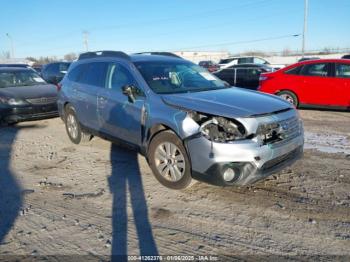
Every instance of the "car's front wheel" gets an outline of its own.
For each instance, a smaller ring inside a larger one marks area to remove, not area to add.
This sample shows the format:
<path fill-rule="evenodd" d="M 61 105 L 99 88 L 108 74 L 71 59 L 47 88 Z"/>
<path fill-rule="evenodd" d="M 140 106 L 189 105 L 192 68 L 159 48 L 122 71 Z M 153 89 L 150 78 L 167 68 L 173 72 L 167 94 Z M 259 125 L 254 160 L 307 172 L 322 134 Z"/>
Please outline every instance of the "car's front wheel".
<path fill-rule="evenodd" d="M 76 115 L 75 111 L 73 107 L 69 105 L 66 106 L 65 115 L 65 121 L 66 131 L 71 141 L 75 144 L 79 144 L 83 142 L 87 142 L 91 140 L 92 136 L 86 132 L 83 131 L 79 122 L 76 116 Z"/>
<path fill-rule="evenodd" d="M 168 130 L 160 133 L 155 136 L 152 140 L 149 146 L 148 154 L 148 158 L 149 164 L 157 180 L 163 185 L 169 188 L 174 189 L 183 189 L 191 185 L 193 181 L 191 175 L 191 165 L 186 150 L 181 141 L 172 131 Z"/>

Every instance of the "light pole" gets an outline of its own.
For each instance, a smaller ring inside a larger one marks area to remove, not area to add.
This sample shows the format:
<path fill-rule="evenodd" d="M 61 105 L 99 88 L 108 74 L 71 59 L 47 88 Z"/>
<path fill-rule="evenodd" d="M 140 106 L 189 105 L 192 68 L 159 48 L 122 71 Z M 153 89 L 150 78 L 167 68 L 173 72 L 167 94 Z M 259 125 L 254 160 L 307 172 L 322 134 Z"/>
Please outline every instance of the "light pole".
<path fill-rule="evenodd" d="M 308 4 L 309 6 L 308 0 L 304 0 L 304 23 L 303 27 L 302 44 L 302 57 L 304 57 L 305 53 L 305 45 L 306 39 L 307 27 L 308 11 Z"/>
<path fill-rule="evenodd" d="M 10 42 L 11 50 L 11 58 L 14 58 L 15 54 L 14 56 L 14 46 L 12 37 L 8 34 L 10 33 L 6 33 L 6 35 L 8 38 Z"/>
<path fill-rule="evenodd" d="M 88 52 L 89 49 L 88 44 L 88 34 L 90 34 L 86 31 L 83 31 L 83 42 L 85 47 L 85 51 Z"/>

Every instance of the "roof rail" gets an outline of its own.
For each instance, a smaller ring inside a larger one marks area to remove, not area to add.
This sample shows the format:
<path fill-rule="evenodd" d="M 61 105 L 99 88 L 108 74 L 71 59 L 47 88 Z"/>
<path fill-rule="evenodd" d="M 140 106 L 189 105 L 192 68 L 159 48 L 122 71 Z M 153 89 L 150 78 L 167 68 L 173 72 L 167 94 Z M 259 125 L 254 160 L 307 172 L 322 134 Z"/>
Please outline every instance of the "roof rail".
<path fill-rule="evenodd" d="M 168 56 L 178 58 L 184 59 L 183 58 L 173 53 L 169 52 L 140 52 L 138 53 L 134 53 L 136 54 L 153 55 L 157 55 Z"/>
<path fill-rule="evenodd" d="M 80 54 L 78 60 L 86 59 L 90 58 L 103 57 L 115 57 L 127 59 L 129 60 L 131 58 L 126 53 L 119 51 L 112 51 L 106 50 L 108 51 L 103 51 L 87 52 Z"/>

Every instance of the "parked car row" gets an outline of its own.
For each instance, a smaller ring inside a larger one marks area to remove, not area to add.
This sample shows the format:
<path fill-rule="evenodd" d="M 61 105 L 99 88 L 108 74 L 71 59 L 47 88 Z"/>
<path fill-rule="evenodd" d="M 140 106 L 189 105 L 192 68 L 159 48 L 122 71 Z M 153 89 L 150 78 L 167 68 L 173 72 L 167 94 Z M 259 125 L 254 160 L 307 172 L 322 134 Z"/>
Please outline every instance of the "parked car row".
<path fill-rule="evenodd" d="M 97 136 L 126 144 L 145 156 L 157 180 L 166 187 L 177 189 L 185 188 L 190 185 L 193 179 L 224 186 L 251 184 L 268 176 L 293 163 L 302 156 L 303 148 L 303 126 L 296 110 L 297 106 L 314 105 L 350 109 L 350 60 L 310 60 L 301 62 L 276 71 L 264 64 L 239 64 L 224 68 L 212 74 L 202 67 L 168 53 L 145 53 L 130 55 L 121 52 L 104 51 L 83 53 L 75 63 L 43 67 L 44 72 L 54 68 L 57 75 L 53 78 L 56 82 L 63 77 L 58 86 L 46 83 L 33 69 L 22 67 L 0 67 L 0 120 L 10 123 L 56 116 L 58 112 L 64 122 L 68 136 L 73 143 L 77 144 L 91 140 L 93 136 Z M 238 79 L 243 79 L 254 89 L 260 79 L 259 92 L 232 87 L 239 84 Z M 253 75 L 256 77 L 245 79 L 245 75 Z M 234 71 L 234 79 L 229 77 Z"/>
<path fill-rule="evenodd" d="M 277 70 L 286 66 L 285 64 L 272 64 L 264 58 L 256 56 L 239 56 L 237 57 L 233 56 L 228 58 L 222 59 L 219 61 L 219 65 L 221 69 L 227 68 L 238 64 L 253 64 L 266 65 L 275 69 L 276 70 Z"/>
<path fill-rule="evenodd" d="M 275 70 L 267 65 L 259 64 L 237 64 L 239 65 L 234 65 L 217 71 L 212 73 L 222 80 L 227 82 L 229 85 L 248 89 L 257 90 L 259 83 L 260 74 L 262 73 L 271 72 Z"/>

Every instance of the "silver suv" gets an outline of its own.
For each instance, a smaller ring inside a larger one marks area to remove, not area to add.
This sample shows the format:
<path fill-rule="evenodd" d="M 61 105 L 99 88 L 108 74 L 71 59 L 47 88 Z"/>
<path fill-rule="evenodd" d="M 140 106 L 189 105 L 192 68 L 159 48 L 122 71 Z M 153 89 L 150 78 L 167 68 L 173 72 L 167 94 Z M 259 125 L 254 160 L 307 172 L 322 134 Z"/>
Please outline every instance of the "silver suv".
<path fill-rule="evenodd" d="M 69 71 L 61 83 L 58 102 L 59 112 L 66 125 L 68 135 L 72 142 L 77 144 L 83 141 L 89 141 L 94 134 L 114 141 L 121 141 L 133 147 L 145 156 L 156 178 L 165 186 L 175 189 L 181 189 L 190 185 L 193 179 L 224 186 L 231 185 L 246 185 L 257 181 L 290 165 L 302 156 L 303 148 L 303 126 L 296 110 L 292 105 L 278 97 L 228 86 L 222 81 L 199 66 L 168 53 L 155 53 L 128 55 L 121 52 L 103 51 L 85 53 L 69 67 Z"/>

